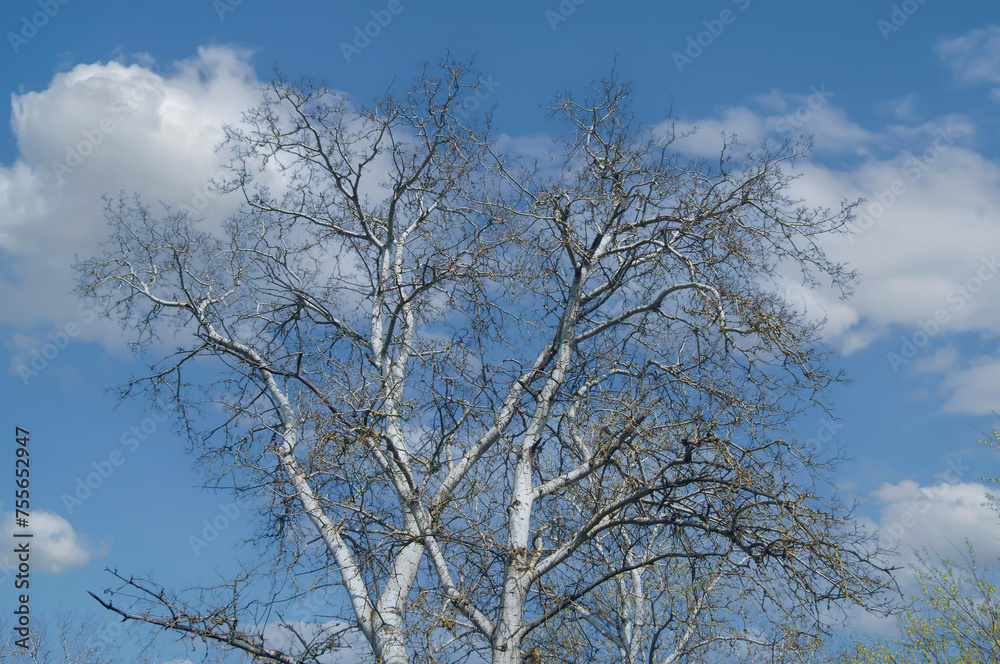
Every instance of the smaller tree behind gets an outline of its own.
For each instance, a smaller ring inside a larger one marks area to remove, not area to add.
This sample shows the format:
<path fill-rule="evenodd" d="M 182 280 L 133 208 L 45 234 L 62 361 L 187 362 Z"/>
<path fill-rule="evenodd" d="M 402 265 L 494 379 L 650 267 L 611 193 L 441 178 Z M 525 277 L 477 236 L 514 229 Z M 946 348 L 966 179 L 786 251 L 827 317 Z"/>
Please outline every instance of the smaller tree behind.
<path fill-rule="evenodd" d="M 996 569 L 978 565 L 971 545 L 967 540 L 968 554 L 960 561 L 941 558 L 934 562 L 926 551 L 919 556 L 920 566 L 916 568 L 921 585 L 921 596 L 913 598 L 915 604 L 900 617 L 901 637 L 868 644 L 858 644 L 855 651 L 841 659 L 850 664 L 985 664 L 1000 661 L 1000 596 L 994 583 L 997 579 Z"/>
<path fill-rule="evenodd" d="M 58 613 L 53 620 L 52 630 L 42 621 L 36 620 L 29 637 L 27 649 L 16 643 L 12 625 L 8 620 L 0 621 L 0 633 L 4 635 L 0 641 L 0 661 L 13 664 L 116 664 L 123 661 L 116 656 L 116 644 L 110 639 L 104 638 L 99 628 L 99 623 L 93 616 L 77 619 L 65 613 Z"/>
<path fill-rule="evenodd" d="M 967 553 L 959 561 L 934 556 L 925 550 L 918 555 L 919 565 L 914 567 L 921 585 L 921 596 L 912 597 L 913 606 L 900 617 L 901 637 L 867 644 L 857 643 L 856 650 L 842 657 L 840 661 L 852 664 L 986 664 L 1000 661 L 1000 596 L 996 583 L 1000 583 L 996 568 L 978 565 L 972 543 L 966 540 Z M 994 450 L 1000 442 L 1000 433 L 993 431 L 994 441 L 979 441 Z M 997 495 L 988 495 L 993 508 L 1000 512 Z M 988 483 L 997 483 L 997 478 L 983 478 Z"/>
<path fill-rule="evenodd" d="M 16 642 L 19 638 L 13 630 L 14 624 L 8 619 L 0 620 L 0 661 L 4 664 L 157 664 L 169 661 L 186 661 L 164 659 L 163 649 L 150 641 L 139 643 L 140 651 L 138 655 L 123 655 L 120 651 L 122 645 L 135 640 L 135 633 L 113 628 L 122 625 L 116 621 L 107 622 L 104 617 L 91 614 L 81 616 L 67 611 L 57 610 L 52 615 L 40 614 L 35 616 L 26 648 Z M 203 664 L 246 664 L 249 660 L 220 650 L 210 643 L 184 643 L 188 659 Z"/>

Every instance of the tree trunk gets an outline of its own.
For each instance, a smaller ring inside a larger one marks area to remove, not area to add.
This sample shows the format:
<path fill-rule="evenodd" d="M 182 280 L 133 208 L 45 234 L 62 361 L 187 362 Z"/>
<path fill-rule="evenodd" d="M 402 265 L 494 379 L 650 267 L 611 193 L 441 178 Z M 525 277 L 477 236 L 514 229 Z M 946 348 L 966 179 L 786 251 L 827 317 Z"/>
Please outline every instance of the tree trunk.
<path fill-rule="evenodd" d="M 521 580 L 509 571 L 505 580 L 503 600 L 500 620 L 493 643 L 492 664 L 520 664 L 521 660 L 522 640 L 521 630 L 526 593 Z"/>
<path fill-rule="evenodd" d="M 374 649 L 377 660 L 381 664 L 408 664 L 409 661 L 408 654 L 402 639 L 402 634 L 394 628 L 388 625 L 384 625 L 375 633 L 375 645 Z"/>

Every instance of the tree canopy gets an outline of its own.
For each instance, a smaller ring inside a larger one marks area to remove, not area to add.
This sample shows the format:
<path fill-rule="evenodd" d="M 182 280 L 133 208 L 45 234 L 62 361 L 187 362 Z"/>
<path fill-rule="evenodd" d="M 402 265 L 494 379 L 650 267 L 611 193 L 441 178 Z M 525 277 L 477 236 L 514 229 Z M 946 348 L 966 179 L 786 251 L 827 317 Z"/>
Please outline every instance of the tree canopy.
<path fill-rule="evenodd" d="M 324 86 L 278 79 L 264 87 L 262 103 L 226 133 L 235 161 L 225 188 L 246 202 L 230 219 L 196 219 L 182 209 L 155 210 L 136 198 L 107 199 L 111 238 L 105 254 L 79 264 L 80 290 L 121 321 L 139 351 L 175 346 L 123 391 L 144 387 L 176 411 L 217 486 L 268 499 L 259 530 L 271 548 L 253 574 L 279 581 L 284 593 L 259 596 L 248 574 L 213 592 L 166 593 L 152 581 L 121 575 L 119 591 L 102 604 L 126 617 L 219 642 L 267 662 L 311 662 L 344 645 L 347 632 L 360 635 L 378 661 L 570 661 L 583 650 L 591 661 L 668 662 L 723 646 L 740 653 L 756 647 L 787 656 L 824 629 L 824 610 L 842 602 L 872 603 L 889 580 L 846 508 L 824 490 L 825 460 L 793 438 L 790 422 L 808 406 L 824 406 L 827 387 L 841 379 L 818 342 L 818 325 L 785 301 L 776 283 L 790 273 L 848 291 L 854 275 L 823 252 L 824 237 L 845 231 L 853 207 L 811 209 L 788 197 L 789 168 L 808 146 L 770 143 L 747 152 L 726 138 L 716 160 L 687 159 L 670 120 L 652 129 L 631 115 L 629 86 L 614 79 L 595 84 L 583 98 L 562 94 L 549 111 L 559 130 L 548 151 L 528 156 L 505 153 L 487 114 L 473 118 L 459 103 L 482 82 L 465 64 L 450 62 L 425 71 L 408 92 L 363 106 Z M 322 629 L 283 620 L 282 605 L 335 587 Z M 302 637 L 285 651 L 271 647 L 262 630 L 277 621 Z M 760 620 L 747 619 L 740 607 L 763 607 Z"/>

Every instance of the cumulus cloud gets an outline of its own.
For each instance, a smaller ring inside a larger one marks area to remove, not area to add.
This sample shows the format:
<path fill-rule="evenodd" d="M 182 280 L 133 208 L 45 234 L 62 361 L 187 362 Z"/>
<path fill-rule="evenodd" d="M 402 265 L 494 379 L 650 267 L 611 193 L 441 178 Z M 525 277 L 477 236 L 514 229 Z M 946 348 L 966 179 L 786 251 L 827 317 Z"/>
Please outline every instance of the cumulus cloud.
<path fill-rule="evenodd" d="M 742 144 L 751 145 L 759 144 L 764 138 L 767 132 L 764 120 L 760 115 L 747 107 L 742 106 L 723 109 L 716 116 L 694 120 L 679 119 L 673 127 L 680 138 L 676 146 L 688 155 L 703 157 L 719 157 L 724 138 L 734 134 Z M 668 124 L 664 124 L 653 131 L 664 136 L 671 128 Z"/>
<path fill-rule="evenodd" d="M 223 138 L 222 125 L 239 122 L 242 112 L 258 103 L 257 80 L 246 53 L 226 47 L 202 48 L 194 58 L 176 63 L 169 74 L 161 74 L 146 66 L 117 62 L 82 64 L 55 76 L 45 90 L 13 95 L 11 124 L 20 154 L 14 163 L 0 166 L 0 248 L 6 268 L 0 279 L 0 298 L 7 304 L 0 313 L 0 321 L 22 326 L 47 321 L 57 332 L 70 323 L 79 325 L 79 339 L 114 341 L 119 331 L 104 320 L 81 322 L 77 299 L 69 293 L 74 286 L 70 266 L 76 257 L 92 256 L 106 232 L 101 194 L 138 191 L 147 201 L 161 201 L 223 215 L 234 209 L 234 202 L 212 195 L 212 179 L 220 174 L 229 155 L 214 150 Z M 27 354 L 45 344 L 44 333 L 37 330 L 26 346 L 23 333 L 10 352 Z"/>
<path fill-rule="evenodd" d="M 896 484 L 884 483 L 872 494 L 879 506 L 879 521 L 870 523 L 879 533 L 883 544 L 895 547 L 895 559 L 904 565 L 916 562 L 916 553 L 925 549 L 941 556 L 953 556 L 965 550 L 965 541 L 969 540 L 979 556 L 992 559 L 1000 557 L 1000 517 L 990 504 L 990 487 L 981 483 L 959 481 L 960 474 L 971 473 L 971 469 L 955 459 L 951 468 L 944 469 L 945 480 L 933 486 L 922 486 L 914 481 L 905 480 Z"/>
<path fill-rule="evenodd" d="M 874 500 L 873 518 L 862 518 L 861 525 L 869 532 L 878 534 L 881 545 L 894 549 L 883 562 L 896 568 L 894 577 L 904 598 L 922 595 L 918 571 L 924 568 L 924 562 L 932 564 L 943 558 L 961 562 L 968 551 L 966 541 L 970 542 L 979 560 L 1000 558 L 1000 515 L 989 506 L 990 488 L 981 483 L 961 481 L 974 474 L 972 468 L 956 459 L 942 464 L 939 484 L 927 486 L 908 480 L 894 484 L 884 483 L 870 495 Z M 897 637 L 901 634 L 896 617 L 879 615 L 854 608 L 848 611 L 852 633 Z M 832 623 L 839 616 L 831 616 Z"/>
<path fill-rule="evenodd" d="M 874 498 L 877 515 L 874 519 L 861 519 L 861 524 L 870 532 L 877 532 L 882 546 L 893 549 L 884 563 L 897 567 L 894 577 L 904 596 L 921 595 L 917 570 L 924 568 L 921 559 L 932 564 L 938 557 L 961 561 L 967 552 L 966 541 L 971 543 L 979 559 L 994 559 L 1000 556 L 1000 516 L 989 505 L 989 488 L 982 483 L 960 481 L 973 470 L 957 459 L 943 465 L 940 475 L 944 478 L 938 485 L 926 486 L 907 480 L 895 484 L 884 483 L 870 495 Z M 859 632 L 898 637 L 898 624 L 895 618 L 854 610 L 850 612 L 852 627 Z"/>
<path fill-rule="evenodd" d="M 0 543 L 5 553 L 2 567 L 6 576 L 15 573 L 18 563 L 16 556 L 8 554 L 19 545 L 29 541 L 31 572 L 45 572 L 59 574 L 69 569 L 87 565 L 91 559 L 103 555 L 106 551 L 96 551 L 85 536 L 75 531 L 70 523 L 60 515 L 42 510 L 32 510 L 30 517 L 30 531 L 33 535 L 30 539 L 13 537 L 14 532 L 23 532 L 23 528 L 15 528 L 15 512 L 4 512 L 2 517 L 3 527 Z"/>
<path fill-rule="evenodd" d="M 1000 184 L 1000 165 L 962 144 L 961 133 L 947 124 L 926 149 L 917 148 L 895 157 L 871 160 L 852 170 L 835 170 L 816 163 L 803 166 L 804 177 L 793 185 L 803 198 L 820 189 L 849 198 L 866 197 L 854 225 L 854 235 L 828 242 L 830 255 L 859 269 L 863 278 L 852 299 L 845 303 L 816 293 L 837 315 L 827 332 L 847 355 L 864 348 L 875 340 L 890 335 L 897 340 L 885 361 L 892 369 L 941 373 L 947 390 L 958 395 L 946 408 L 952 412 L 989 413 L 988 397 L 996 395 L 983 382 L 990 370 L 980 366 L 962 369 L 956 360 L 929 365 L 926 361 L 956 333 L 972 333 L 988 339 L 1000 326 L 1000 287 L 998 255 L 994 248 L 1000 246 L 1000 203 L 994 194 Z M 972 392 L 977 399 L 961 401 Z"/>
<path fill-rule="evenodd" d="M 792 280 L 782 283 L 789 298 L 814 314 L 828 319 L 827 336 L 848 354 L 893 331 L 894 326 L 914 327 L 943 309 L 947 319 L 940 331 L 985 333 L 1000 327 L 1000 299 L 986 295 L 994 287 L 995 262 L 989 248 L 1000 245 L 1000 203 L 994 194 L 1000 184 L 1000 165 L 972 149 L 977 127 L 964 116 L 950 115 L 923 122 L 898 122 L 915 116 L 912 96 L 893 100 L 894 122 L 876 131 L 855 124 L 836 103 L 835 91 L 816 85 L 810 93 L 788 93 L 776 90 L 754 98 L 754 105 L 721 110 L 711 118 L 686 121 L 678 126 L 683 130 L 699 127 L 697 134 L 679 141 L 679 148 L 695 157 L 717 154 L 721 146 L 720 131 L 736 131 L 748 147 L 765 139 L 773 141 L 801 134 L 814 136 L 814 151 L 797 165 L 798 179 L 791 184 L 791 196 L 805 204 L 836 209 L 843 201 L 867 200 L 858 209 L 851 237 L 830 238 L 826 246 L 832 257 L 859 270 L 863 278 L 852 299 L 843 302 L 833 293 L 811 291 Z M 839 160 L 826 159 L 833 152 L 847 156 L 846 165 Z"/>
<path fill-rule="evenodd" d="M 681 129 L 701 128 L 698 133 L 679 142 L 680 149 L 695 157 L 717 154 L 722 142 L 718 134 L 722 128 L 743 132 L 741 141 L 750 146 L 763 140 L 776 141 L 796 135 L 812 135 L 815 149 L 796 165 L 790 195 L 806 205 L 836 209 L 844 201 L 861 200 L 849 236 L 828 237 L 824 245 L 831 257 L 859 271 L 863 278 L 850 299 L 841 299 L 839 292 L 806 288 L 790 269 L 788 279 L 778 281 L 788 300 L 813 318 L 826 318 L 825 339 L 846 354 L 855 353 L 888 336 L 899 340 L 885 360 L 893 370 L 939 374 L 948 412 L 976 414 L 992 413 L 999 401 L 1000 364 L 989 358 L 960 358 L 953 348 L 944 355 L 935 354 L 960 332 L 991 338 L 1000 327 L 1000 255 L 993 249 L 1000 246 L 1000 163 L 975 150 L 977 127 L 969 118 L 955 114 L 919 121 L 912 95 L 888 101 L 880 109 L 893 117 L 883 128 L 860 128 L 837 103 L 835 91 L 816 85 L 811 92 L 789 93 L 777 90 L 755 97 L 752 103 L 718 111 L 711 118 L 685 121 Z M 963 79 L 1000 82 L 1000 26 L 974 32 L 940 46 L 942 57 L 947 56 Z"/>
<path fill-rule="evenodd" d="M 845 110 L 834 102 L 837 93 L 825 85 L 817 85 L 804 92 L 787 92 L 775 89 L 768 93 L 755 96 L 752 104 L 721 109 L 711 117 L 678 120 L 674 127 L 681 138 L 676 145 L 683 153 L 700 157 L 718 157 L 722 144 L 722 136 L 735 135 L 743 146 L 753 148 L 766 139 L 777 140 L 810 137 L 815 153 L 864 153 L 877 136 L 849 119 Z M 655 129 L 662 134 L 671 128 L 666 122 Z"/>
<path fill-rule="evenodd" d="M 1000 182 L 1000 166 L 967 149 L 941 141 L 939 150 L 871 161 L 851 171 L 839 171 L 812 164 L 802 169 L 805 177 L 793 186 L 801 196 L 813 193 L 817 186 L 852 200 L 862 196 L 868 200 L 859 210 L 852 236 L 831 241 L 828 246 L 835 258 L 847 261 L 862 271 L 864 278 L 851 304 L 858 312 L 859 324 L 887 329 L 891 324 L 911 325 L 933 316 L 940 307 L 946 309 L 949 331 L 989 330 L 1000 321 L 1000 307 L 978 294 L 994 275 L 991 248 L 1000 240 L 1000 225 L 994 221 L 1000 211 L 1000 204 L 992 193 Z"/>

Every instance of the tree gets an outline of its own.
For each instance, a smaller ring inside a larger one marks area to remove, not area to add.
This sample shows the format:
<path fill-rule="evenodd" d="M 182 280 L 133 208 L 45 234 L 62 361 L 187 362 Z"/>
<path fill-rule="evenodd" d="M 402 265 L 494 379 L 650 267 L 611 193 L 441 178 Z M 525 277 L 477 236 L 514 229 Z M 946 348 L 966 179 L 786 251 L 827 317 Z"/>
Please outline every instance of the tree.
<path fill-rule="evenodd" d="M 543 661 L 605 661 L 632 664 L 704 661 L 769 663 L 814 661 L 811 657 L 822 651 L 827 629 L 823 616 L 810 615 L 807 604 L 788 594 L 781 578 L 771 578 L 767 570 L 750 564 L 750 558 L 723 557 L 710 561 L 694 558 L 663 561 L 616 576 L 614 582 L 574 604 L 554 627 L 558 635 L 552 640 L 566 656 L 556 659 L 551 651 Z M 574 634 L 578 648 L 567 647 L 566 634 Z M 604 643 L 607 653 L 594 654 Z"/>
<path fill-rule="evenodd" d="M 898 619 L 902 637 L 858 644 L 855 651 L 843 657 L 842 661 L 848 664 L 987 664 L 1000 659 L 1000 596 L 996 584 L 996 569 L 978 566 L 972 546 L 967 541 L 968 555 L 962 560 L 939 558 L 935 564 L 926 549 L 919 558 L 919 565 L 914 567 L 920 581 L 921 595 L 912 597 L 913 605 Z"/>
<path fill-rule="evenodd" d="M 27 642 L 27 649 L 18 643 L 20 635 L 14 632 L 12 622 L 5 620 L 0 622 L 0 632 L 5 640 L 0 642 L 0 661 L 16 664 L 120 664 L 125 661 L 118 653 L 123 631 L 116 622 L 103 626 L 96 615 L 89 614 L 79 618 L 67 612 L 57 612 L 49 623 L 41 615 L 34 615 Z M 154 660 L 144 653 L 136 657 L 131 657 L 127 661 L 137 664 L 150 664 Z M 222 664 L 222 659 L 211 660 Z"/>
<path fill-rule="evenodd" d="M 500 153 L 488 115 L 474 118 L 458 103 L 478 82 L 465 65 L 448 62 L 436 73 L 427 69 L 403 98 L 388 95 L 365 108 L 322 86 L 279 79 L 264 87 L 264 101 L 226 134 L 235 159 L 227 190 L 241 193 L 247 205 L 231 219 L 198 221 L 173 208 L 157 213 L 137 199 L 108 200 L 112 242 L 104 255 L 80 264 L 81 291 L 122 321 L 140 351 L 170 340 L 179 347 L 122 391 L 146 388 L 175 407 L 217 486 L 271 498 L 261 529 L 279 555 L 268 577 L 281 583 L 291 569 L 296 590 L 252 600 L 257 584 L 239 581 L 189 601 L 147 582 L 121 576 L 126 604 L 101 601 L 122 616 L 214 640 L 272 662 L 312 661 L 345 644 L 342 632 L 301 639 L 294 653 L 269 647 L 262 625 L 303 594 L 339 585 L 343 593 L 323 614 L 358 631 L 379 662 L 442 661 L 468 655 L 502 664 L 554 657 L 555 645 L 580 635 L 552 627 L 569 615 L 582 616 L 632 573 L 694 561 L 730 574 L 759 569 L 784 583 L 786 596 L 815 620 L 821 602 L 868 601 L 887 581 L 845 507 L 820 493 L 826 464 L 789 435 L 788 423 L 841 376 L 829 371 L 813 325 L 775 293 L 778 269 L 848 289 L 854 274 L 827 259 L 820 244 L 826 235 L 843 231 L 853 208 L 809 210 L 787 197 L 788 166 L 806 146 L 768 144 L 741 157 L 727 140 L 717 161 L 686 161 L 671 145 L 677 136 L 640 126 L 629 111 L 630 89 L 612 79 L 595 86 L 587 100 L 561 95 L 551 113 L 564 126 L 553 157 L 534 162 Z"/>
<path fill-rule="evenodd" d="M 6 620 L 0 623 L 0 631 L 5 639 L 0 645 L 0 655 L 3 661 L 19 664 L 109 664 L 119 661 L 114 655 L 115 645 L 114 640 L 102 634 L 97 627 L 96 620 L 92 615 L 77 621 L 67 614 L 60 614 L 55 617 L 55 638 L 50 638 L 44 623 L 36 616 L 27 642 L 29 647 L 25 648 L 15 643 L 17 639 L 11 625 Z"/>
<path fill-rule="evenodd" d="M 936 556 L 925 550 L 917 555 L 918 565 L 911 565 L 920 583 L 920 595 L 911 597 L 911 606 L 899 618 L 900 638 L 887 639 L 856 643 L 853 651 L 841 657 L 841 661 L 850 664 L 984 664 L 1000 660 L 1000 597 L 996 568 L 979 565 L 971 542 L 965 540 L 966 551 L 963 557 L 955 559 Z M 996 451 L 1000 433 L 993 431 L 993 439 L 978 442 Z M 1000 513 L 997 496 L 988 494 L 991 506 Z M 982 478 L 989 483 L 997 483 L 996 478 Z"/>

